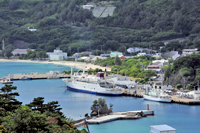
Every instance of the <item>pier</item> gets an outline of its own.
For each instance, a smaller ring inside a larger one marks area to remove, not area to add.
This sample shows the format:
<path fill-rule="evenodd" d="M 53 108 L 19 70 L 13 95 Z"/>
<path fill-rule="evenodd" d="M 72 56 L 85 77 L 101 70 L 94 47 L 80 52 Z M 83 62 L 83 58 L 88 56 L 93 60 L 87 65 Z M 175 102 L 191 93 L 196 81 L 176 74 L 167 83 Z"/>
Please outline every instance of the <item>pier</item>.
<path fill-rule="evenodd" d="M 200 100 L 195 99 L 181 98 L 178 97 L 174 95 L 175 96 L 171 96 L 172 98 L 172 103 L 186 104 L 189 105 L 200 105 Z"/>
<path fill-rule="evenodd" d="M 98 117 L 94 117 L 90 119 L 86 120 L 88 124 L 99 124 L 112 121 L 116 120 L 125 119 L 137 119 L 151 115 L 154 115 L 154 111 L 152 110 L 139 110 L 135 111 L 130 111 L 118 112 L 110 113 L 109 115 L 105 115 Z M 80 126 L 84 124 L 84 121 L 80 121 L 80 122 L 75 124 L 76 126 Z M 143 116 L 140 115 L 142 114 Z"/>
<path fill-rule="evenodd" d="M 69 78 L 70 76 L 71 75 L 64 74 L 59 72 L 51 71 L 48 73 L 36 73 L 34 72 L 30 73 L 14 74 L 11 75 L 10 78 L 11 81 L 18 80 L 29 80 L 44 79 L 52 79 L 65 78 Z M 5 84 L 9 81 L 9 77 L 5 77 L 0 79 L 0 83 L 4 83 Z"/>

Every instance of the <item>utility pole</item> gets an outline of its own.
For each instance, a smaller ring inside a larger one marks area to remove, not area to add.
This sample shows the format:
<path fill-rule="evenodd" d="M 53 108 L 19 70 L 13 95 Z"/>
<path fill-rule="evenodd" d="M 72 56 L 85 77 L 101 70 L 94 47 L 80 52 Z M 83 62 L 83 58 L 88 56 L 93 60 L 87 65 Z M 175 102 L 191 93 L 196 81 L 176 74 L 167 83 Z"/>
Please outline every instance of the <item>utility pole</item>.
<path fill-rule="evenodd" d="M 24 17 L 23 19 L 23 30 L 24 28 Z"/>
<path fill-rule="evenodd" d="M 2 51 L 5 49 L 4 40 L 3 38 L 2 43 Z"/>

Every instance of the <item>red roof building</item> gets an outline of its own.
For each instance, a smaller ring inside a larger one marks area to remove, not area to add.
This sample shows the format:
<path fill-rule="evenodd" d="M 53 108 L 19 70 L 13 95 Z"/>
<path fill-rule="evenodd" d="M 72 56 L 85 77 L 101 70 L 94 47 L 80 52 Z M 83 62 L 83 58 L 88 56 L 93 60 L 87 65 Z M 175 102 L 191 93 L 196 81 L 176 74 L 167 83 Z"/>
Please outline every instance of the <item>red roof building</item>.
<path fill-rule="evenodd" d="M 123 56 L 119 57 L 121 58 L 121 60 L 127 59 Z"/>

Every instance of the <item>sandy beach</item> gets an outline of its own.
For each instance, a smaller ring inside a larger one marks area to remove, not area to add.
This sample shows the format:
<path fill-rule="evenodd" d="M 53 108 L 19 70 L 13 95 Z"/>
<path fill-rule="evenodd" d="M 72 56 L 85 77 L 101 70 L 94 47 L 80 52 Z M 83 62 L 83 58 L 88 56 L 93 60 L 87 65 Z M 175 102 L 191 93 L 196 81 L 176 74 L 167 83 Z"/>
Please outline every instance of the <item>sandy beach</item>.
<path fill-rule="evenodd" d="M 105 68 L 108 72 L 109 71 L 112 69 L 110 68 L 103 67 L 89 63 L 87 64 L 84 62 L 80 62 L 64 61 L 51 61 L 35 60 L 27 60 L 11 59 L 0 59 L 0 62 L 21 62 L 34 63 L 38 63 L 51 64 L 49 63 L 53 64 L 62 65 L 73 67 L 80 69 L 83 69 L 85 67 L 86 70 L 90 69 L 94 69 L 98 68 L 103 70 L 104 72 Z"/>

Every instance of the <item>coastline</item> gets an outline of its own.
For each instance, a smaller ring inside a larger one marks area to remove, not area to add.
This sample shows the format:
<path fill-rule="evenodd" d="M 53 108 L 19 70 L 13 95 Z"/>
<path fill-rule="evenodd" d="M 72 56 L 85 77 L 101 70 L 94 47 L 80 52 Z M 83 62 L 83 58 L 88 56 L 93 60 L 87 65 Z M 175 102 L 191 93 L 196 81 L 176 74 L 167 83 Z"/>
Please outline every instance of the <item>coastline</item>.
<path fill-rule="evenodd" d="M 103 72 L 106 68 L 108 71 L 112 69 L 105 67 L 103 67 L 89 63 L 88 64 L 84 62 L 79 62 L 63 61 L 47 61 L 43 60 L 45 61 L 41 60 L 27 60 L 11 59 L 0 59 L 0 62 L 20 62 L 33 63 L 37 63 L 52 64 L 62 65 L 66 66 L 73 67 L 80 69 L 84 69 L 82 68 L 86 67 L 85 69 L 87 70 L 91 68 L 91 69 L 95 69 L 98 68 L 103 70 Z"/>

